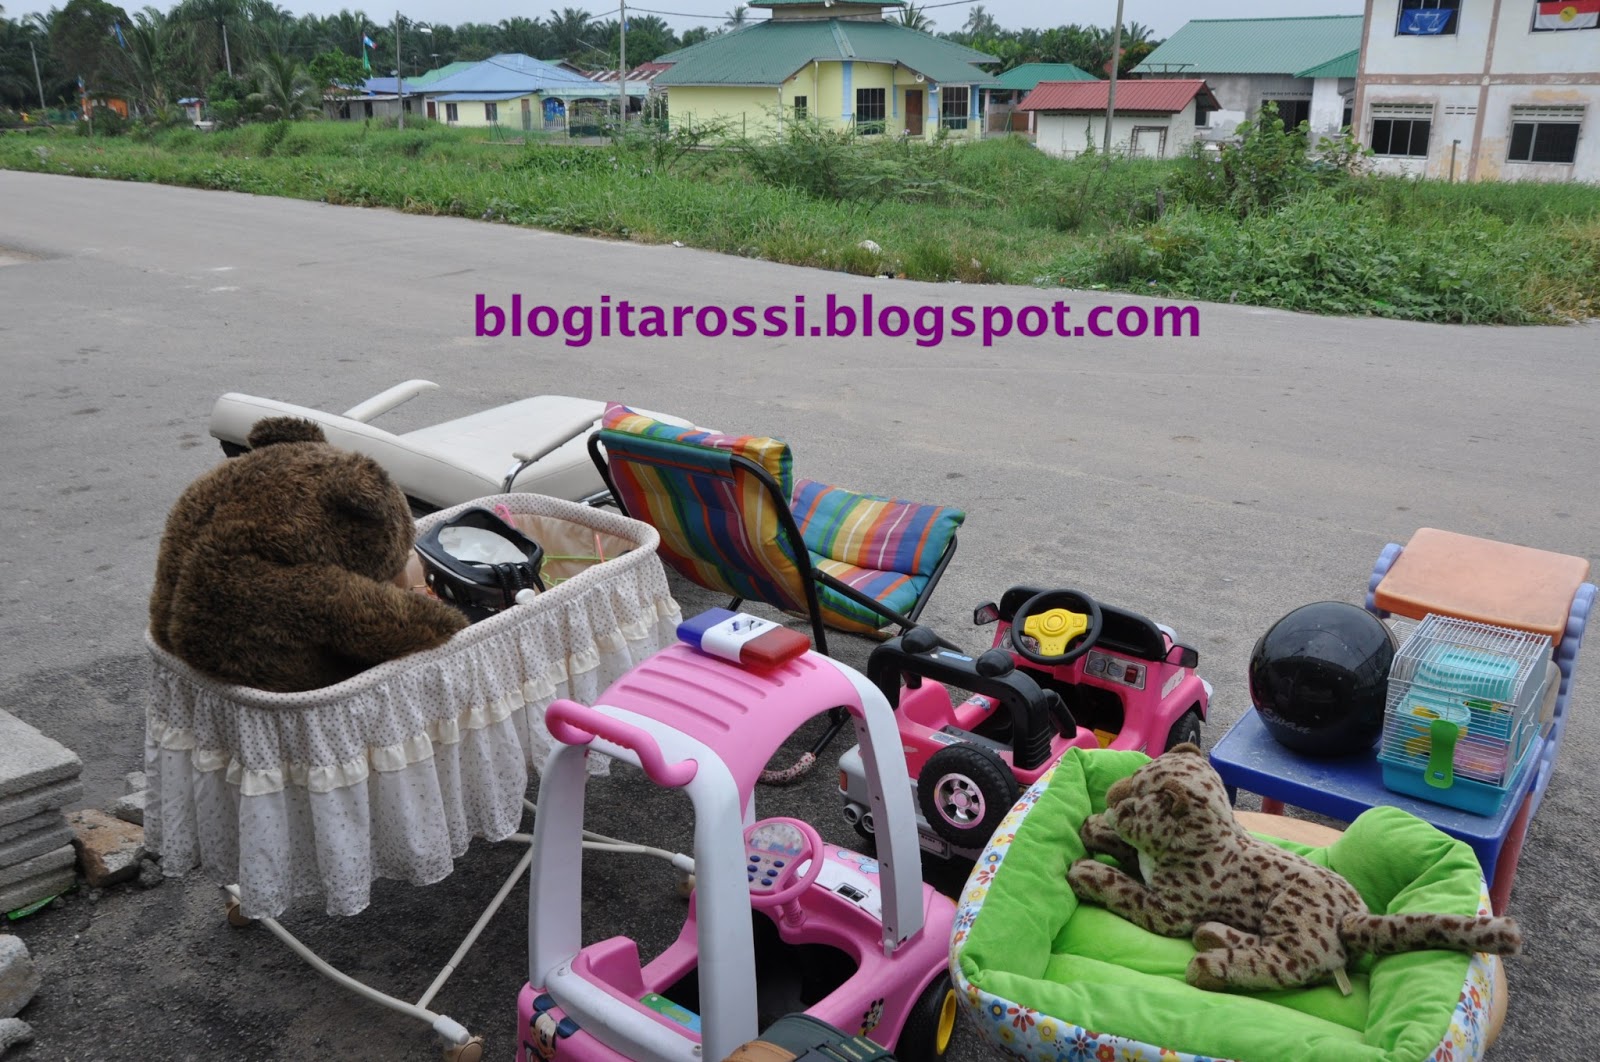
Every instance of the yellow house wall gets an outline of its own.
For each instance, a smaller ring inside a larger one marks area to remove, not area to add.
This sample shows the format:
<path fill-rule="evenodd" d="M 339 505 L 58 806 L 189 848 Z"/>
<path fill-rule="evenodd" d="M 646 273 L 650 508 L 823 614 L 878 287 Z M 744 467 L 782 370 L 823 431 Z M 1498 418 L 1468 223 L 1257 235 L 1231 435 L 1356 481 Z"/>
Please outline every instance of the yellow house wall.
<path fill-rule="evenodd" d="M 542 128 L 542 101 L 539 93 L 524 97 L 495 101 L 498 111 L 497 122 L 490 122 L 485 117 L 483 101 L 465 101 L 456 103 L 458 118 L 452 125 L 459 127 L 486 128 L 496 124 L 506 129 L 518 131 L 522 130 L 521 99 L 529 99 L 533 126 L 536 130 Z M 436 102 L 437 121 L 446 122 L 447 103 Z"/>
<path fill-rule="evenodd" d="M 905 128 L 905 93 L 908 88 L 923 91 L 924 137 L 931 139 L 938 129 L 937 115 L 933 113 L 936 100 L 930 84 L 917 81 L 914 72 L 895 64 L 852 61 L 848 99 L 845 89 L 844 62 L 809 63 L 780 86 L 733 87 L 711 86 L 669 86 L 667 90 L 669 121 L 675 129 L 687 121 L 697 125 L 715 122 L 725 123 L 731 135 L 772 135 L 793 118 L 795 97 L 806 96 L 808 117 L 830 128 L 846 128 L 853 124 L 857 89 L 885 88 L 885 118 L 888 134 L 899 135 Z"/>
<path fill-rule="evenodd" d="M 676 130 L 688 122 L 696 126 L 719 122 L 725 125 L 730 136 L 755 136 L 776 133 L 778 126 L 779 91 L 777 86 L 738 87 L 688 86 L 669 86 L 667 90 L 669 125 Z"/>

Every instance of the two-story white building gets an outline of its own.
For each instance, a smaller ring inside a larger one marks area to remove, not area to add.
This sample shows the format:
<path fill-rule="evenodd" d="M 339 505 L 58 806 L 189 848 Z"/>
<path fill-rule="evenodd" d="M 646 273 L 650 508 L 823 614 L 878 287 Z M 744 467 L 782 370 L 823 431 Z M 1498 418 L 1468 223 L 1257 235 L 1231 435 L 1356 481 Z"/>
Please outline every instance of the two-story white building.
<path fill-rule="evenodd" d="M 1364 40 L 1359 63 L 1354 105 L 1360 142 L 1373 149 L 1378 170 L 1456 180 L 1600 181 L 1600 0 L 1366 0 Z"/>

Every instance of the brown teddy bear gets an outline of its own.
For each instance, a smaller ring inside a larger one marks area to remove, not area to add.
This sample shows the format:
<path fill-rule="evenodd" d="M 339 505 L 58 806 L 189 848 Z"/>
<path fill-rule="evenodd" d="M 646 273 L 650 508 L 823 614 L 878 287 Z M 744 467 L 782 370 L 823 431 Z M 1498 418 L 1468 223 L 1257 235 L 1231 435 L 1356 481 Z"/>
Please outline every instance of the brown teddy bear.
<path fill-rule="evenodd" d="M 273 691 L 302 691 L 334 684 L 388 659 L 441 645 L 468 623 L 461 612 L 433 598 L 404 589 L 396 581 L 413 552 L 414 526 L 405 497 L 375 460 L 328 445 L 320 427 L 309 420 L 276 416 L 259 421 L 248 436 L 250 452 L 222 464 L 192 483 L 171 511 L 161 544 L 150 608 L 150 628 L 156 643 L 197 669 L 227 682 Z"/>

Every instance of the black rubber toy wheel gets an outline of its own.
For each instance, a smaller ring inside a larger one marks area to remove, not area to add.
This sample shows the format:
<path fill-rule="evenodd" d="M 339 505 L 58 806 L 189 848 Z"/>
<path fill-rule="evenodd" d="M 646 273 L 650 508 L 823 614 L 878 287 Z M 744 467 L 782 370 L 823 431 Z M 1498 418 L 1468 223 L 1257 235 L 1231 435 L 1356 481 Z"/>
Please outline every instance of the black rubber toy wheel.
<path fill-rule="evenodd" d="M 931 829 L 945 840 L 959 847 L 973 849 L 982 847 L 1020 796 L 1019 786 L 1012 772 L 996 753 L 980 746 L 962 743 L 942 748 L 929 759 L 920 772 L 917 789 L 919 806 Z"/>
<path fill-rule="evenodd" d="M 1163 752 L 1167 752 L 1186 742 L 1199 746 L 1201 744 L 1203 724 L 1197 708 L 1191 708 L 1175 722 L 1169 732 Z"/>
<path fill-rule="evenodd" d="M 958 1010 L 954 989 L 948 973 L 941 973 L 918 998 L 906 1020 L 894 1049 L 894 1057 L 901 1062 L 936 1062 L 943 1057 L 950 1042 Z"/>

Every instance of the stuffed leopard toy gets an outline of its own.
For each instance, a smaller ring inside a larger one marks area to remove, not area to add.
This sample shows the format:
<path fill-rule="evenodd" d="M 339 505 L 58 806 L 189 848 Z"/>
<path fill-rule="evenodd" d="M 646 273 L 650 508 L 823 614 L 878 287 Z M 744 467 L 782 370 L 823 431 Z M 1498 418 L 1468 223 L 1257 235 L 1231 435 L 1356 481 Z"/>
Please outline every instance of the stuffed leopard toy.
<path fill-rule="evenodd" d="M 1313 984 L 1332 976 L 1347 994 L 1347 948 L 1379 955 L 1429 947 L 1505 955 L 1519 952 L 1522 934 L 1512 918 L 1423 914 L 1371 915 L 1356 890 L 1337 873 L 1250 835 L 1234 818 L 1224 785 L 1196 745 L 1182 744 L 1109 787 L 1105 811 L 1088 817 L 1079 834 L 1088 851 L 1113 856 L 1125 871 L 1087 857 L 1074 862 L 1067 874 L 1078 897 L 1100 905 L 1151 932 L 1167 936 L 1190 936 L 1198 952 L 1186 969 L 1186 982 L 1202 989 L 1268 990 Z"/>

